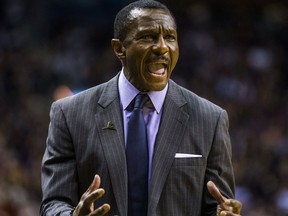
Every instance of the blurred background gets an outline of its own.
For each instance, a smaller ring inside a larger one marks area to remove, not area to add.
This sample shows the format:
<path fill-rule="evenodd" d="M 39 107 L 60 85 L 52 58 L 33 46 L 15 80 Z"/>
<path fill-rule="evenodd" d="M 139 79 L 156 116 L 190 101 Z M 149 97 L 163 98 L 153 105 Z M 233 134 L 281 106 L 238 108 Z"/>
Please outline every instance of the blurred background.
<path fill-rule="evenodd" d="M 227 110 L 230 118 L 230 130 L 233 147 L 233 159 L 237 186 L 236 197 L 244 203 L 243 216 L 288 216 L 288 51 L 288 2 L 284 0 L 243 0 L 239 1 L 223 0 L 163 0 L 174 13 L 177 20 L 180 51 L 180 59 L 172 77 L 178 83 L 219 105 Z M 113 21 L 117 11 L 131 1 L 122 0 L 0 0 L 0 216 L 37 216 L 41 199 L 40 178 L 40 165 L 45 146 L 49 117 L 50 104 L 55 100 L 78 92 L 108 80 L 120 70 L 121 66 L 111 49 L 110 41 L 113 36 Z"/>

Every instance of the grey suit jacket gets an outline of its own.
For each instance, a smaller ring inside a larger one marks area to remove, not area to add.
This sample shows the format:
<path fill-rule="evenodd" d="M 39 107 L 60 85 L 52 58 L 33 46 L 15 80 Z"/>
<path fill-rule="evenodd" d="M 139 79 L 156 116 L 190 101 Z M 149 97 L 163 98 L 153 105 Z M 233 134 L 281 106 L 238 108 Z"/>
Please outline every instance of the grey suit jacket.
<path fill-rule="evenodd" d="M 118 75 L 108 82 L 92 88 L 76 95 L 59 100 L 52 104 L 50 115 L 51 120 L 47 140 L 47 144 L 42 163 L 42 182 L 43 198 L 40 213 L 47 216 L 69 215 L 91 183 L 95 174 L 99 174 L 101 178 L 101 187 L 106 190 L 105 196 L 95 202 L 95 207 L 108 202 L 111 206 L 111 210 L 108 215 L 127 216 L 127 175 L 122 118 L 117 84 Z M 154 151 L 149 194 L 148 216 L 187 216 L 216 215 L 216 201 L 207 193 L 206 184 L 208 180 L 213 180 L 225 196 L 233 198 L 234 190 L 234 181 L 231 160 L 231 146 L 228 131 L 228 119 L 226 111 L 206 100 L 183 88 L 170 80 Z M 175 153 L 184 153 L 202 155 L 202 157 L 182 158 L 175 158 Z M 106 127 L 109 121 L 113 124 L 114 128 Z"/>

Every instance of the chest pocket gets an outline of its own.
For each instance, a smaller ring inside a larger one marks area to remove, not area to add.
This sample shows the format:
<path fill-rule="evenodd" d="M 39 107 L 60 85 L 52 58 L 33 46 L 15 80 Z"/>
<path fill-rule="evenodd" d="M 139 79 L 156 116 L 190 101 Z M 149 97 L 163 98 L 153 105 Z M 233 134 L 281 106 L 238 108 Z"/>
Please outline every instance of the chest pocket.
<path fill-rule="evenodd" d="M 202 166 L 206 165 L 206 158 L 202 157 L 194 157 L 190 158 L 174 158 L 173 167 L 186 166 Z"/>

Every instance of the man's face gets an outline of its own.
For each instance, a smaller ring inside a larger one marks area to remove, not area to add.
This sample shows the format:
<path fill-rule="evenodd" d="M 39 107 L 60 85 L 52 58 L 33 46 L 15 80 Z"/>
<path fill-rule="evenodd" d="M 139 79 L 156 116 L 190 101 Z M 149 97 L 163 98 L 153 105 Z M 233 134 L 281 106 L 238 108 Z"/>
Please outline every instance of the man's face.
<path fill-rule="evenodd" d="M 129 27 L 130 30 L 122 43 L 124 48 L 124 57 L 121 59 L 124 67 L 124 72 L 128 80 L 140 91 L 158 91 L 163 89 L 166 85 L 178 60 L 179 53 L 178 46 L 176 26 L 175 22 L 171 15 L 167 11 L 158 9 L 146 9 L 142 10 L 136 9 L 131 12 L 132 21 Z"/>

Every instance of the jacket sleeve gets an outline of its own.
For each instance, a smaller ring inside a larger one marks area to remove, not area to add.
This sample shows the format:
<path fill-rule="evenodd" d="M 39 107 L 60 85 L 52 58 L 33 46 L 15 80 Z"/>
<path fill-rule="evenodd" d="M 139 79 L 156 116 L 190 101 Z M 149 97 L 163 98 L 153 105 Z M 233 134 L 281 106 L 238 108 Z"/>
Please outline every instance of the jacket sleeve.
<path fill-rule="evenodd" d="M 73 141 L 70 135 L 69 128 L 66 121 L 65 116 L 58 102 L 52 104 L 50 112 L 50 121 L 45 152 L 43 158 L 41 172 L 41 178 L 43 197 L 40 210 L 40 216 L 66 216 L 70 215 L 73 208 L 77 203 L 79 199 L 78 191 L 77 176 L 74 148 L 73 147 Z"/>
<path fill-rule="evenodd" d="M 207 189 L 206 184 L 211 179 L 216 185 L 224 196 L 228 198 L 234 198 L 235 183 L 233 170 L 232 163 L 232 151 L 230 138 L 229 133 L 229 122 L 227 112 L 224 110 L 221 111 L 216 126 L 212 145 L 209 154 L 207 161 L 207 167 L 205 175 L 205 180 L 203 202 L 203 207 L 202 209 L 206 212 L 202 215 L 216 215 L 217 202 L 209 193 Z"/>

